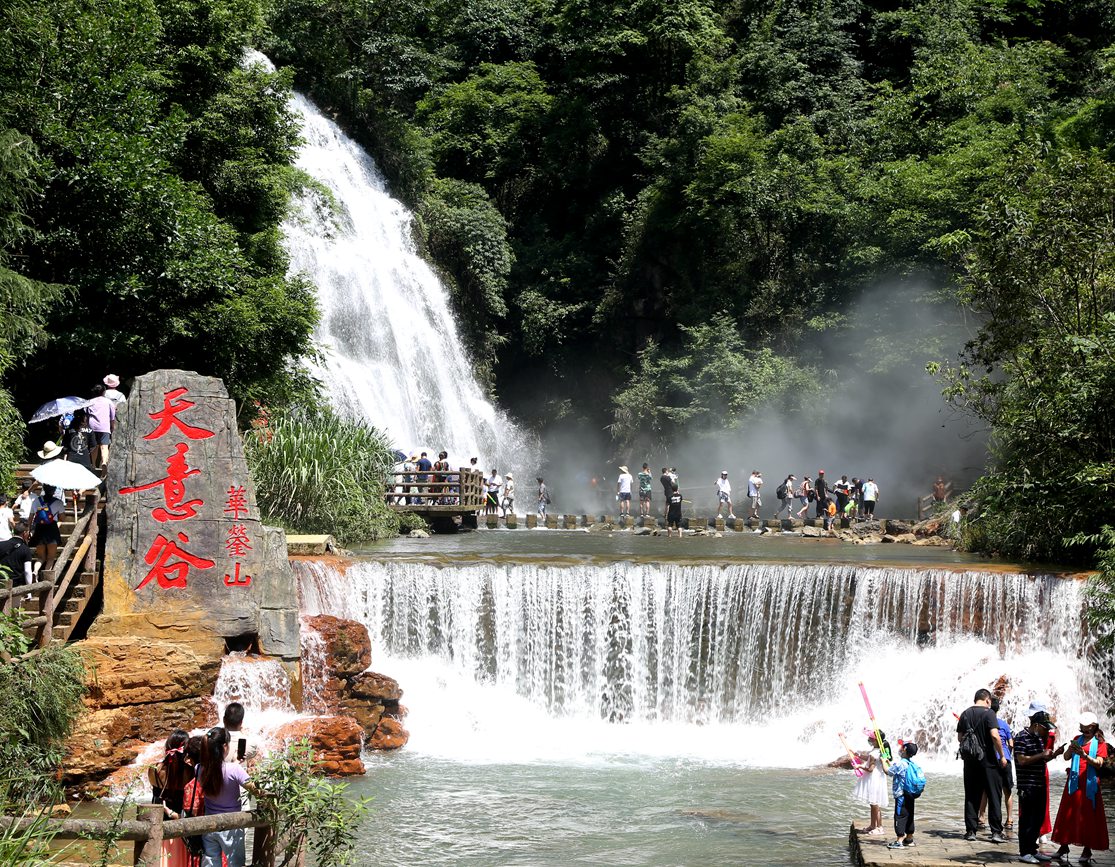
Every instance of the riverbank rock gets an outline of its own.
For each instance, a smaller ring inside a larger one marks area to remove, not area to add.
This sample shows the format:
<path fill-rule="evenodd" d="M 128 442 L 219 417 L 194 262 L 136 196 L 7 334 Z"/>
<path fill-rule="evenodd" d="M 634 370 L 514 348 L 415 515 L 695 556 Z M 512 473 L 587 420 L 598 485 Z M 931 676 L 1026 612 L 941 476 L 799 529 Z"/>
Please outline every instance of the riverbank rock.
<path fill-rule="evenodd" d="M 295 720 L 280 727 L 273 736 L 278 743 L 287 744 L 304 739 L 308 740 L 314 752 L 317 769 L 326 775 L 335 777 L 361 775 L 365 774 L 365 767 L 361 759 L 363 740 L 363 730 L 355 720 L 346 716 L 325 716 Z"/>
<path fill-rule="evenodd" d="M 371 665 L 371 642 L 366 627 L 355 621 L 347 620 L 328 615 L 317 615 L 303 617 L 304 624 L 320 636 L 325 646 L 325 653 L 330 672 L 337 676 L 354 676 L 363 672 Z"/>
<path fill-rule="evenodd" d="M 309 644 L 319 639 L 322 644 L 320 652 L 305 653 L 304 662 L 307 685 L 307 711 L 343 715 L 359 724 L 371 749 L 395 749 L 405 744 L 409 736 L 401 724 L 406 712 L 399 703 L 403 692 L 396 680 L 386 675 L 368 670 L 371 663 L 370 639 L 366 627 L 357 622 L 325 615 L 303 617 L 303 633 Z"/>
<path fill-rule="evenodd" d="M 881 542 L 886 543 L 892 543 L 909 544 L 917 540 L 913 533 L 893 534 L 888 533 L 881 538 Z"/>
<path fill-rule="evenodd" d="M 75 645 L 86 662 L 88 691 L 84 701 L 90 708 L 108 708 L 132 705 L 150 706 L 159 703 L 212 695 L 220 669 L 222 646 L 217 642 L 205 641 L 189 645 L 143 637 L 117 637 L 95 636 Z"/>

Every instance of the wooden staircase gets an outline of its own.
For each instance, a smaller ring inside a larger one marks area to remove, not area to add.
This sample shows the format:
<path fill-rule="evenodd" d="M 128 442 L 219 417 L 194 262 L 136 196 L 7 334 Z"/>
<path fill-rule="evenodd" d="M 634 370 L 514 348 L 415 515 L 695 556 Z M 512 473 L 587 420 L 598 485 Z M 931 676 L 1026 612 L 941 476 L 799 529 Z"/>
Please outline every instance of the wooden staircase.
<path fill-rule="evenodd" d="M 98 492 L 86 494 L 83 505 L 75 516 L 75 503 L 69 504 L 65 515 L 59 522 L 62 543 L 54 569 L 40 571 L 37 581 L 29 586 L 19 583 L 9 587 L 5 581 L 0 590 L 0 606 L 6 614 L 16 604 L 25 611 L 25 631 L 40 646 L 55 640 L 66 641 L 70 639 L 89 605 L 101 580 L 102 565 L 97 558 L 102 532 L 104 501 Z M 37 464 L 22 464 L 17 469 L 17 480 L 31 480 L 30 472 Z"/>

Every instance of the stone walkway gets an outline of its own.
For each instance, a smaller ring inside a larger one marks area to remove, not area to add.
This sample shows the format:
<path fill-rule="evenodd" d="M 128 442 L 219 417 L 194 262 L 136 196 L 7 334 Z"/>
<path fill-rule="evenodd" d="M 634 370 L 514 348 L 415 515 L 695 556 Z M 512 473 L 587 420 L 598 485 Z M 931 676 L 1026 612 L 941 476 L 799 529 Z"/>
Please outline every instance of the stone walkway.
<path fill-rule="evenodd" d="M 969 842 L 964 839 L 963 821 L 959 813 L 947 814 L 943 810 L 929 808 L 923 816 L 920 810 L 915 811 L 916 832 L 915 837 L 916 847 L 900 850 L 892 850 L 885 848 L 893 839 L 893 823 L 888 816 L 885 825 L 888 834 L 881 836 L 865 836 L 858 833 L 853 824 L 850 835 L 850 846 L 853 863 L 866 867 L 902 865 L 913 867 L 956 867 L 960 865 L 978 865 L 1019 863 L 1017 841 L 1012 832 L 1008 832 L 1008 841 L 1004 844 L 992 844 L 989 839 L 989 832 L 982 831 L 977 841 Z M 1094 864 L 1098 867 L 1115 867 L 1115 855 L 1110 851 L 1096 853 Z M 1111 839 L 1115 842 L 1115 816 L 1109 803 L 1107 811 Z M 1076 867 L 1080 853 L 1079 847 L 1073 847 L 1070 853 L 1071 865 Z M 1056 850 L 1056 845 L 1045 845 L 1041 850 L 1052 855 Z M 1059 862 L 1049 862 L 1056 867 Z"/>

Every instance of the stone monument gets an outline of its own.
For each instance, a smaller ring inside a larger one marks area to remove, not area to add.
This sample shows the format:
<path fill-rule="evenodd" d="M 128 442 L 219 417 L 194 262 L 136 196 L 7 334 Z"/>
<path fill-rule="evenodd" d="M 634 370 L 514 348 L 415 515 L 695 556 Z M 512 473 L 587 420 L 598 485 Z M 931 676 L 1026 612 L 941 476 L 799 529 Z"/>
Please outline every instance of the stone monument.
<path fill-rule="evenodd" d="M 137 378 L 117 417 L 108 472 L 107 540 L 104 562 L 104 608 L 90 635 L 143 636 L 180 641 L 188 631 L 191 644 L 203 643 L 229 650 L 249 650 L 284 660 L 296 680 L 300 646 L 297 590 L 281 529 L 263 527 L 237 426 L 235 406 L 221 380 L 181 370 L 158 370 Z"/>

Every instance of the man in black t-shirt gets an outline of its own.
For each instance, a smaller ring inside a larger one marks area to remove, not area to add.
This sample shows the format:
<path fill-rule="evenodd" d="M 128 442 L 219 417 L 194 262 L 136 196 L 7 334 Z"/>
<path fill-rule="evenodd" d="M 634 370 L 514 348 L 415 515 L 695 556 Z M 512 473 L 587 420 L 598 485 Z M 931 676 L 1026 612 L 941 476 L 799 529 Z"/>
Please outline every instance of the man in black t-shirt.
<path fill-rule="evenodd" d="M 1046 711 L 1039 711 L 1030 717 L 1030 726 L 1016 733 L 1014 737 L 1014 759 L 1016 767 L 1016 788 L 1018 799 L 1018 840 L 1020 860 L 1026 863 L 1041 863 L 1051 860 L 1049 856 L 1039 854 L 1038 842 L 1048 797 L 1048 780 L 1046 770 L 1047 763 L 1064 751 L 1063 745 L 1055 751 L 1045 748 L 1049 732 L 1055 728 Z"/>
<path fill-rule="evenodd" d="M 34 555 L 26 542 L 28 530 L 27 524 L 21 521 L 16 524 L 12 538 L 0 543 L 0 566 L 6 567 L 7 571 L 0 578 L 10 578 L 14 586 L 20 583 L 29 584 L 33 582 L 33 569 Z"/>
<path fill-rule="evenodd" d="M 991 692 L 985 688 L 975 692 L 974 704 L 960 715 L 957 725 L 958 741 L 962 742 L 966 732 L 974 731 L 983 755 L 979 758 L 965 758 L 963 772 L 965 799 L 964 815 L 967 840 L 975 840 L 978 827 L 978 817 L 982 800 L 986 795 L 988 823 L 992 833 L 991 841 L 997 843 L 1006 842 L 1003 832 L 1001 809 L 1002 781 L 999 768 L 1006 763 L 996 715 L 991 709 Z"/>
<path fill-rule="evenodd" d="M 816 514 L 816 518 L 824 518 L 826 514 L 828 495 L 828 489 L 824 474 L 825 470 L 818 470 L 816 481 L 814 482 L 815 500 L 817 509 Z"/>

